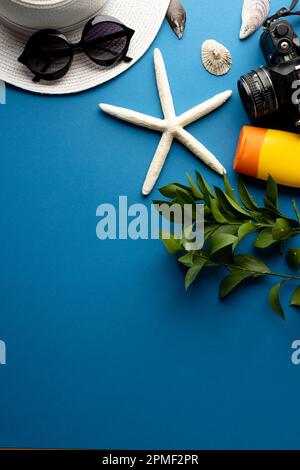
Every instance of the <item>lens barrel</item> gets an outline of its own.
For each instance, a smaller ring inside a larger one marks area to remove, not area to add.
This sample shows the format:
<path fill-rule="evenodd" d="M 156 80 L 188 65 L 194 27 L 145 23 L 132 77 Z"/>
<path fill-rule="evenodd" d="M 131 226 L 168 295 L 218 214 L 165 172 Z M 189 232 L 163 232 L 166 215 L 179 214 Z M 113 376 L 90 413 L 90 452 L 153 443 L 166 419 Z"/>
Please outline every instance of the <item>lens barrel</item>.
<path fill-rule="evenodd" d="M 279 105 L 275 90 L 269 70 L 265 66 L 254 70 L 249 74 L 242 76 L 238 83 L 238 87 L 241 99 L 247 113 L 251 120 L 259 120 L 279 110 Z"/>

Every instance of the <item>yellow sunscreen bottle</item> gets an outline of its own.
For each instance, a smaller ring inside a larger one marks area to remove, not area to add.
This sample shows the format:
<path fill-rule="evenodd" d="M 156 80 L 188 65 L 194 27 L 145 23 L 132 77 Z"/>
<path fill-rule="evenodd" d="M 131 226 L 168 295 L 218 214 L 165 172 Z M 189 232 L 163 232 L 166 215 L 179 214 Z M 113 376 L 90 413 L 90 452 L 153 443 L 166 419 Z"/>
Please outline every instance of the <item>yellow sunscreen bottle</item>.
<path fill-rule="evenodd" d="M 282 131 L 245 126 L 241 132 L 234 162 L 234 169 L 238 172 L 265 180 L 271 175 L 278 184 L 300 188 L 300 135 Z"/>

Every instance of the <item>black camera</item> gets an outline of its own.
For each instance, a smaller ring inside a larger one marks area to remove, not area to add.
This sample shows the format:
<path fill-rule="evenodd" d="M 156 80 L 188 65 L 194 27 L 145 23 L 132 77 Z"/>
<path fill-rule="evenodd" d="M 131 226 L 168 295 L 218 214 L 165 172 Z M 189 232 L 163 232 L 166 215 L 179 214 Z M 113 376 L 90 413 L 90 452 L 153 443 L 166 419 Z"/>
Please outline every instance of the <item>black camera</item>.
<path fill-rule="evenodd" d="M 265 29 L 261 36 L 260 45 L 266 61 L 267 65 L 256 69 L 250 73 L 242 76 L 238 83 L 238 87 L 241 99 L 248 115 L 252 121 L 263 122 L 268 118 L 268 120 L 275 118 L 276 113 L 287 122 L 295 125 L 300 131 L 300 41 L 295 33 L 292 25 L 277 14 L 270 18 L 264 25 Z M 283 13 L 289 10 L 283 9 L 279 12 Z"/>

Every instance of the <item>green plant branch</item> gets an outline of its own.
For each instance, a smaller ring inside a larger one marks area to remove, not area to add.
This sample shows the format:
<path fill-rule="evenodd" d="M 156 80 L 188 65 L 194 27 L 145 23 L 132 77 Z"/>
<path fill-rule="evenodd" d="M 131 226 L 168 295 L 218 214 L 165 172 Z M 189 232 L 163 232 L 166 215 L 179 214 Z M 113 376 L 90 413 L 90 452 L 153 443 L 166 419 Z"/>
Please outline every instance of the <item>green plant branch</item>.
<path fill-rule="evenodd" d="M 255 276 L 262 275 L 264 275 L 276 277 L 288 280 L 295 280 L 300 281 L 300 276 L 290 275 L 288 274 L 278 273 L 268 270 L 264 271 L 254 270 L 250 270 L 241 266 L 240 266 L 226 262 L 215 261 L 213 260 L 208 256 L 204 256 L 203 253 L 197 253 L 196 251 L 196 256 L 203 259 L 206 262 L 210 262 L 212 267 L 213 266 L 217 266 L 224 267 L 231 271 L 233 270 L 251 273 Z"/>
<path fill-rule="evenodd" d="M 189 252 L 184 235 L 181 240 L 176 240 L 171 236 L 170 240 L 162 239 L 170 254 L 183 253 L 178 261 L 188 268 L 186 276 L 186 289 L 191 285 L 203 269 L 209 266 L 223 267 L 228 269 L 229 273 L 223 280 L 220 287 L 220 296 L 225 297 L 235 289 L 247 278 L 270 276 L 282 279 L 271 290 L 269 297 L 270 303 L 273 309 L 280 317 L 284 318 L 284 313 L 280 303 L 279 293 L 283 283 L 290 280 L 300 281 L 300 276 L 273 272 L 259 258 L 249 254 L 241 255 L 234 255 L 239 243 L 251 234 L 255 235 L 254 247 L 263 251 L 272 246 L 280 248 L 278 253 L 282 254 L 285 242 L 300 234 L 300 214 L 295 199 L 291 203 L 296 219 L 283 214 L 280 210 L 277 185 L 270 175 L 266 187 L 266 192 L 262 206 L 255 202 L 241 178 L 238 182 L 238 196 L 225 174 L 224 179 L 224 189 L 217 187 L 211 188 L 201 175 L 196 171 L 196 182 L 187 174 L 189 186 L 173 183 L 160 189 L 160 193 L 170 201 L 154 201 L 155 206 L 166 203 L 170 206 L 177 204 L 183 207 L 187 204 L 192 207 L 192 214 L 197 214 L 196 205 L 202 202 L 205 206 L 204 243 L 203 251 Z M 294 248 L 288 251 L 286 258 L 289 265 L 297 270 L 300 266 L 300 249 Z M 300 285 L 293 294 L 291 301 L 292 306 L 300 307 Z"/>

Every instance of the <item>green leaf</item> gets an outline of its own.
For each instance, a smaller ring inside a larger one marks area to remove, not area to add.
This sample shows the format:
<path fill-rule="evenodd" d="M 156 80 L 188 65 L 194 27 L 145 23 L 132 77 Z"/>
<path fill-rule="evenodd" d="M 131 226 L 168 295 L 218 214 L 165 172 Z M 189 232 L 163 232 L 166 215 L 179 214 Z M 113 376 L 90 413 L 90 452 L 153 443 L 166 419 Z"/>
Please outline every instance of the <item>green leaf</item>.
<path fill-rule="evenodd" d="M 219 226 L 215 233 L 218 234 L 226 234 L 235 235 L 237 238 L 238 227 L 237 225 L 229 224 L 228 225 L 224 224 L 225 225 L 219 225 Z"/>
<path fill-rule="evenodd" d="M 280 212 L 275 209 L 265 208 L 259 208 L 254 212 L 252 212 L 252 217 L 259 221 L 268 223 L 273 224 L 276 222 L 276 219 L 281 217 L 281 216 Z"/>
<path fill-rule="evenodd" d="M 166 233 L 161 231 L 160 233 L 160 237 L 161 239 L 168 251 L 171 255 L 175 255 L 176 254 L 182 250 L 181 241 L 181 240 L 176 239 L 175 240 L 174 235 Z"/>
<path fill-rule="evenodd" d="M 215 186 L 215 190 L 218 201 L 221 208 L 230 216 L 234 218 L 235 219 L 240 219 L 242 215 L 248 218 L 250 217 L 248 212 L 245 210 L 219 188 Z"/>
<path fill-rule="evenodd" d="M 289 265 L 293 268 L 298 269 L 298 268 L 300 265 L 300 249 L 296 248 L 292 248 L 288 250 L 286 255 L 286 259 Z"/>
<path fill-rule="evenodd" d="M 210 208 L 206 205 L 204 203 L 204 214 L 206 219 L 209 219 L 210 215 L 211 217 L 211 212 Z"/>
<path fill-rule="evenodd" d="M 186 174 L 186 176 L 189 182 L 191 190 L 194 196 L 197 200 L 203 200 L 203 196 L 202 192 L 201 192 L 196 184 L 193 180 L 189 175 L 190 174 Z"/>
<path fill-rule="evenodd" d="M 223 176 L 223 177 L 225 189 L 225 193 L 237 204 L 239 204 L 239 202 L 236 197 L 235 194 L 234 190 L 231 185 L 227 176 L 225 172 Z"/>
<path fill-rule="evenodd" d="M 207 206 L 210 207 L 210 197 L 215 198 L 215 194 L 214 193 L 204 179 L 197 170 L 195 173 L 196 173 L 197 182 L 203 194 L 203 198 Z"/>
<path fill-rule="evenodd" d="M 222 233 L 216 233 L 210 240 L 210 254 L 212 255 L 224 248 L 232 245 L 236 242 L 237 238 L 236 236 L 230 234 Z"/>
<path fill-rule="evenodd" d="M 175 198 L 178 203 L 182 205 L 189 205 L 187 204 L 194 205 L 195 203 L 195 201 L 193 197 L 189 194 L 184 191 L 180 188 L 177 188 Z"/>
<path fill-rule="evenodd" d="M 270 174 L 267 181 L 266 192 L 266 196 L 264 201 L 267 208 L 275 209 L 279 210 L 278 197 L 278 190 L 276 182 L 274 180 Z"/>
<path fill-rule="evenodd" d="M 258 229 L 256 225 L 251 222 L 248 222 L 241 225 L 238 230 L 238 236 L 240 242 L 242 240 L 250 234 L 257 231 Z"/>
<path fill-rule="evenodd" d="M 272 235 L 273 239 L 278 241 L 280 240 L 284 240 L 289 239 L 292 235 L 293 237 L 293 228 L 287 220 L 282 218 L 278 218 L 275 223 L 272 230 Z"/>
<path fill-rule="evenodd" d="M 226 196 L 225 195 L 221 189 L 216 187 L 215 190 L 218 203 L 219 206 L 226 215 L 226 217 L 228 217 L 233 221 L 238 221 L 240 218 L 240 214 L 236 212 L 236 211 L 227 200 Z"/>
<path fill-rule="evenodd" d="M 238 236 L 238 225 L 232 224 L 221 224 L 223 225 L 219 225 L 217 229 L 214 233 L 213 236 L 217 235 L 218 234 L 225 234 L 234 235 L 236 238 L 235 242 L 232 246 L 232 253 L 234 249 L 235 249 L 239 242 Z"/>
<path fill-rule="evenodd" d="M 300 307 L 300 286 L 298 286 L 294 292 L 291 299 L 290 304 L 290 306 L 296 307 Z"/>
<path fill-rule="evenodd" d="M 186 186 L 182 185 L 178 183 L 173 183 L 159 189 L 159 192 L 165 197 L 173 199 L 176 195 L 176 191 L 179 189 L 182 191 L 186 192 L 186 194 L 191 195 L 191 189 Z"/>
<path fill-rule="evenodd" d="M 189 268 L 193 266 L 194 262 L 193 264 L 194 253 L 195 252 L 191 251 L 189 252 L 188 252 L 183 256 L 178 259 L 179 263 L 183 264 L 184 266 Z"/>
<path fill-rule="evenodd" d="M 254 243 L 254 247 L 261 249 L 264 249 L 269 247 L 275 243 L 276 243 L 276 240 L 274 240 L 272 234 L 272 229 L 270 228 L 266 228 L 268 229 L 265 229 L 261 232 L 258 235 Z"/>
<path fill-rule="evenodd" d="M 192 267 L 187 271 L 185 279 L 185 287 L 187 291 L 188 289 L 198 276 L 204 267 L 206 263 L 206 260 L 202 260 L 202 263 L 199 262 L 198 264 Z"/>
<path fill-rule="evenodd" d="M 205 180 L 198 171 L 195 171 L 197 181 L 199 185 L 201 190 L 203 193 L 206 192 L 211 196 L 213 197 L 215 196 L 214 192 L 206 182 Z"/>
<path fill-rule="evenodd" d="M 250 194 L 241 177 L 239 177 L 238 184 L 238 190 L 239 196 L 241 200 L 245 207 L 249 210 L 254 210 L 254 211 L 259 207 Z"/>
<path fill-rule="evenodd" d="M 211 266 L 217 266 L 217 264 L 209 259 L 209 257 L 208 253 L 203 250 L 200 251 L 195 253 L 195 255 L 193 259 L 193 262 L 194 266 L 201 264 L 202 264 L 203 260 L 205 261 L 205 265 L 206 267 Z"/>
<path fill-rule="evenodd" d="M 218 224 L 209 224 L 205 223 L 204 230 L 204 236 L 206 242 L 217 230 L 218 230 L 219 226 Z"/>
<path fill-rule="evenodd" d="M 223 224 L 228 224 L 228 221 L 223 215 L 220 211 L 219 209 L 217 200 L 212 198 L 211 197 L 210 202 L 211 211 L 216 222 Z"/>
<path fill-rule="evenodd" d="M 275 285 L 271 290 L 269 296 L 269 301 L 273 311 L 283 319 L 285 319 L 285 314 L 281 305 L 280 296 L 280 292 L 281 286 L 287 281 L 281 281 L 281 282 Z"/>
<path fill-rule="evenodd" d="M 265 263 L 258 258 L 254 256 L 250 255 L 246 255 L 240 254 L 242 255 L 238 255 L 234 256 L 234 261 L 236 265 L 248 271 L 261 274 L 263 275 L 266 274 L 271 273 L 271 271 Z"/>
<path fill-rule="evenodd" d="M 297 218 L 298 223 L 300 226 L 300 214 L 298 209 L 297 204 L 295 200 L 292 201 L 293 208 Z"/>
<path fill-rule="evenodd" d="M 246 272 L 237 271 L 233 271 L 233 272 L 224 278 L 220 286 L 219 294 L 220 298 L 223 298 L 227 296 L 245 280 L 253 276 L 252 273 Z"/>

